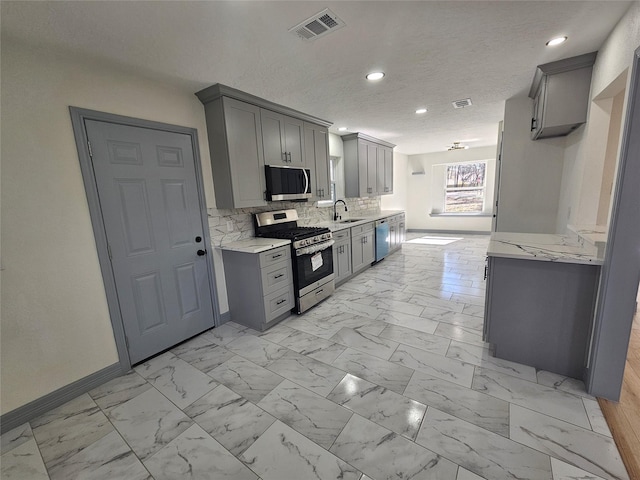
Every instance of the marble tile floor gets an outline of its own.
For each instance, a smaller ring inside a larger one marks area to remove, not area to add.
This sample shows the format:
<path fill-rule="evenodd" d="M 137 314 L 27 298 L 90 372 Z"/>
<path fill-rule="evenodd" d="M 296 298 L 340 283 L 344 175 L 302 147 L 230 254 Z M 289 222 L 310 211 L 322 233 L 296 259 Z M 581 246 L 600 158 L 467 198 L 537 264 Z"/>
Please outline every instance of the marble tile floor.
<path fill-rule="evenodd" d="M 337 289 L 334 295 L 302 316 L 290 317 L 262 334 L 232 322 L 206 332 L 134 368 L 130 373 L 95 389 L 11 431 L 2 432 L 0 478 L 6 479 L 136 479 L 359 480 L 424 479 L 476 480 L 525 479 L 629 479 L 596 401 L 586 393 L 581 382 L 492 357 L 482 338 L 484 260 L 488 236 L 466 236 L 446 245 L 404 244 L 400 250 Z"/>

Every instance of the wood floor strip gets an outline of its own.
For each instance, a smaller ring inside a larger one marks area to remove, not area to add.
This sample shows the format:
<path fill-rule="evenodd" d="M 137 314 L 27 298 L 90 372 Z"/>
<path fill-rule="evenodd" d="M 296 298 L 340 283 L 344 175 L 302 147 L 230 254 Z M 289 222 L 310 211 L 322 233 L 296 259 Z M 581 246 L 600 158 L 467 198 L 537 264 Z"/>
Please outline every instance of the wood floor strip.
<path fill-rule="evenodd" d="M 631 479 L 640 479 L 640 315 L 636 314 L 631 334 L 627 359 L 620 400 L 618 403 L 598 398 L 599 403 L 618 449 Z"/>

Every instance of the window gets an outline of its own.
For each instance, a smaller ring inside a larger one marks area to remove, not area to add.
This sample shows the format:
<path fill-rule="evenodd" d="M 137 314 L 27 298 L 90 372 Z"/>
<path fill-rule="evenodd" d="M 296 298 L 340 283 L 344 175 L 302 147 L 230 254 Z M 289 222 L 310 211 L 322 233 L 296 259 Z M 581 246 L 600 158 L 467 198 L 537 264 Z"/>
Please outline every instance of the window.
<path fill-rule="evenodd" d="M 484 205 L 486 162 L 477 162 L 473 163 L 451 164 L 446 166 L 445 174 L 444 213 L 482 213 Z"/>

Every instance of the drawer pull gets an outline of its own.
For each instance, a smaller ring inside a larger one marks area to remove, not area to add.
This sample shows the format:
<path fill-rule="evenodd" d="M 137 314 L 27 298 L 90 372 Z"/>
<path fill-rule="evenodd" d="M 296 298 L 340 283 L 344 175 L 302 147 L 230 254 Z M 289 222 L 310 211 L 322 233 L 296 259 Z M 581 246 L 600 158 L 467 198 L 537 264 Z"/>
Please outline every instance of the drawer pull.
<path fill-rule="evenodd" d="M 287 300 L 283 298 L 284 299 L 282 299 L 277 302 L 276 301 L 276 305 L 279 305 L 285 302 Z"/>
<path fill-rule="evenodd" d="M 283 256 L 283 255 L 281 252 L 280 254 L 274 255 L 272 255 L 272 259 L 275 259 Z"/>
<path fill-rule="evenodd" d="M 319 294 L 323 293 L 324 289 L 322 289 L 318 291 L 314 294 L 316 295 L 320 295 Z"/>
<path fill-rule="evenodd" d="M 280 278 L 284 276 L 284 274 L 279 274 L 275 276 L 274 275 L 274 279 L 276 279 Z"/>

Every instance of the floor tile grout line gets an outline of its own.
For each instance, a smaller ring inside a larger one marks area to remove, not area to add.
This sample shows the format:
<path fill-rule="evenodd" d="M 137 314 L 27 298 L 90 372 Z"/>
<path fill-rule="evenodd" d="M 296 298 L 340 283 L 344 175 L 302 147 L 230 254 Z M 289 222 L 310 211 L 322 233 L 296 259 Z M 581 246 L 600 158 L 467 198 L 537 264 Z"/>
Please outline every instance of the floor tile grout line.
<path fill-rule="evenodd" d="M 556 454 L 550 454 L 531 446 L 522 443 L 518 441 L 511 438 L 511 432 L 508 439 L 523 446 L 534 450 L 538 452 L 543 453 L 551 458 L 554 458 L 561 461 L 594 475 L 599 476 L 599 475 L 592 472 L 571 462 L 564 458 L 562 458 Z M 550 416 L 522 406 L 509 402 L 509 413 L 510 429 L 511 427 L 511 406 L 514 405 L 524 409 L 539 414 L 544 415 L 556 420 L 559 420 L 565 423 L 571 423 Z M 588 433 L 596 435 L 604 439 L 610 440 L 615 444 L 612 438 L 584 428 L 573 424 L 570 424 L 577 428 L 584 430 Z"/>

